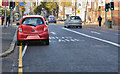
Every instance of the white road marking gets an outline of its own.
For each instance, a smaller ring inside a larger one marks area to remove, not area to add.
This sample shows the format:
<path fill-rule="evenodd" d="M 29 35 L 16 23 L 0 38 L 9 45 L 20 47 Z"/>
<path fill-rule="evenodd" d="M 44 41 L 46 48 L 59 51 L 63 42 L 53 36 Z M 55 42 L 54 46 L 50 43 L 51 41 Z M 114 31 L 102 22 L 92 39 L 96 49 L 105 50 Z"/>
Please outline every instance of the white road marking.
<path fill-rule="evenodd" d="M 61 42 L 63 40 L 59 39 L 58 42 Z"/>
<path fill-rule="evenodd" d="M 69 42 L 68 38 L 67 40 L 66 38 L 65 40 Z"/>
<path fill-rule="evenodd" d="M 62 42 L 67 42 L 64 40 L 62 40 Z"/>
<path fill-rule="evenodd" d="M 56 35 L 56 33 L 54 32 L 50 32 L 51 34 Z"/>
<path fill-rule="evenodd" d="M 102 33 L 94 32 L 96 31 L 91 31 L 91 33 L 100 34 Z"/>
<path fill-rule="evenodd" d="M 22 57 L 23 57 L 27 49 L 27 45 L 26 44 L 22 53 Z"/>
<path fill-rule="evenodd" d="M 59 39 L 57 36 L 56 39 Z"/>
<path fill-rule="evenodd" d="M 74 39 L 72 39 L 70 40 L 74 42 Z"/>
<path fill-rule="evenodd" d="M 78 39 L 74 39 L 76 41 L 80 41 Z"/>
<path fill-rule="evenodd" d="M 51 39 L 51 37 L 48 38 Z"/>
<path fill-rule="evenodd" d="M 103 31 L 100 32 L 108 33 L 109 32 Z"/>
<path fill-rule="evenodd" d="M 107 43 L 111 44 L 115 46 L 120 47 L 120 45 L 116 43 L 106 40 L 102 39 L 92 36 L 82 33 L 72 30 L 65 28 L 61 28 L 63 29 L 77 34 L 90 38 L 101 41 Z"/>
<path fill-rule="evenodd" d="M 51 42 L 51 40 L 48 41 Z"/>
<path fill-rule="evenodd" d="M 51 39 L 55 39 L 55 37 L 51 37 Z"/>

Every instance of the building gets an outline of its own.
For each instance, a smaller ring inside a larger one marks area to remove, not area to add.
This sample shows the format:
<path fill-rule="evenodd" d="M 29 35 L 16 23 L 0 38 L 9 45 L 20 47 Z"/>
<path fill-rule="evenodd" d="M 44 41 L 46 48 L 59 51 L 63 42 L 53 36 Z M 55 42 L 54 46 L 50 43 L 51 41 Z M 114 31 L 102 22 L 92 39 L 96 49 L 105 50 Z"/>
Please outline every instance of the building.
<path fill-rule="evenodd" d="M 88 10 L 87 14 L 87 18 L 88 20 L 86 21 L 89 21 L 89 17 L 91 17 L 91 23 L 98 23 L 97 20 L 98 22 L 97 18 L 100 16 L 98 15 L 102 16 L 103 20 L 102 22 L 104 25 L 105 21 L 105 3 L 102 4 L 104 5 L 98 5 L 101 3 L 97 2 L 91 2 L 91 8 L 87 8 L 87 12 Z M 114 2 L 114 8 L 113 13 L 112 11 L 114 25 L 118 25 L 119 24 L 118 21 L 119 16 L 118 18 L 119 8 L 118 10 L 119 6 L 119 2 Z M 111 12 L 110 8 L 108 13 L 107 11 L 107 19 L 108 19 L 112 20 L 111 16 Z M 105 2 L 108 3 L 110 3 L 110 1 Z M 95 7 L 96 7 L 96 8 L 95 9 Z"/>

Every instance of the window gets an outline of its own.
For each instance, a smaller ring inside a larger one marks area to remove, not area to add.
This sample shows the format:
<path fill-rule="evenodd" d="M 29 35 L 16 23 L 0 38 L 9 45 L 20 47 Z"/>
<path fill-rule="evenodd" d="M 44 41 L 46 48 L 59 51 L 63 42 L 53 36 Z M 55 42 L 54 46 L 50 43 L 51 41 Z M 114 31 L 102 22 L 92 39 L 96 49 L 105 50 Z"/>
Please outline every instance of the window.
<path fill-rule="evenodd" d="M 25 25 L 31 25 L 35 26 L 44 24 L 44 23 L 43 19 L 39 18 L 27 18 L 23 20 L 22 24 Z"/>
<path fill-rule="evenodd" d="M 70 19 L 73 20 L 80 20 L 82 19 L 78 16 L 71 16 Z"/>

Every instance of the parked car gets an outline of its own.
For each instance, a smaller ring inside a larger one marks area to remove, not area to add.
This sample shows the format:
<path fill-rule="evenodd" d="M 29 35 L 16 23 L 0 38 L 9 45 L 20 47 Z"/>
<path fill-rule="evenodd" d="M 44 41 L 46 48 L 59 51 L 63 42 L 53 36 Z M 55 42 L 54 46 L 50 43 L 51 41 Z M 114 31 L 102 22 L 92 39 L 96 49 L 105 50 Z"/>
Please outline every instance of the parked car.
<path fill-rule="evenodd" d="M 78 27 L 82 28 L 82 21 L 80 17 L 78 16 L 71 16 L 66 20 L 65 21 L 64 25 L 65 29 L 67 26 L 68 28 L 72 26 L 73 27 L 74 25 L 77 29 Z"/>
<path fill-rule="evenodd" d="M 51 15 L 48 17 L 48 23 L 56 23 L 56 19 L 55 16 Z"/>
<path fill-rule="evenodd" d="M 43 42 L 47 45 L 49 45 L 49 31 L 48 26 L 47 26 L 43 17 L 39 15 L 30 15 L 28 16 L 23 16 L 22 20 L 21 20 L 19 28 L 18 26 L 17 37 L 17 43 L 19 46 L 21 42 L 25 43 L 29 41 L 39 41 Z"/>

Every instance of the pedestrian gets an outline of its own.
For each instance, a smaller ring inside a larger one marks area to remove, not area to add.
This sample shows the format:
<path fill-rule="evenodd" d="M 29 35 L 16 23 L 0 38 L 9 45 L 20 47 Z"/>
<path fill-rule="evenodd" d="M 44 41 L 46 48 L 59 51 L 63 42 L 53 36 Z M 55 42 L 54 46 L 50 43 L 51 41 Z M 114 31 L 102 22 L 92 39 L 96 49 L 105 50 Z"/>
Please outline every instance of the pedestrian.
<path fill-rule="evenodd" d="M 1 24 L 3 25 L 4 21 L 4 15 L 1 16 L 1 22 L 2 20 Z"/>
<path fill-rule="evenodd" d="M 91 21 L 91 16 L 89 16 L 89 24 Z"/>
<path fill-rule="evenodd" d="M 7 21 L 9 27 L 10 24 L 10 16 L 11 15 L 7 16 Z M 6 23 L 6 25 L 7 25 L 7 24 Z"/>
<path fill-rule="evenodd" d="M 100 16 L 98 17 L 99 25 L 101 28 L 102 17 Z"/>

